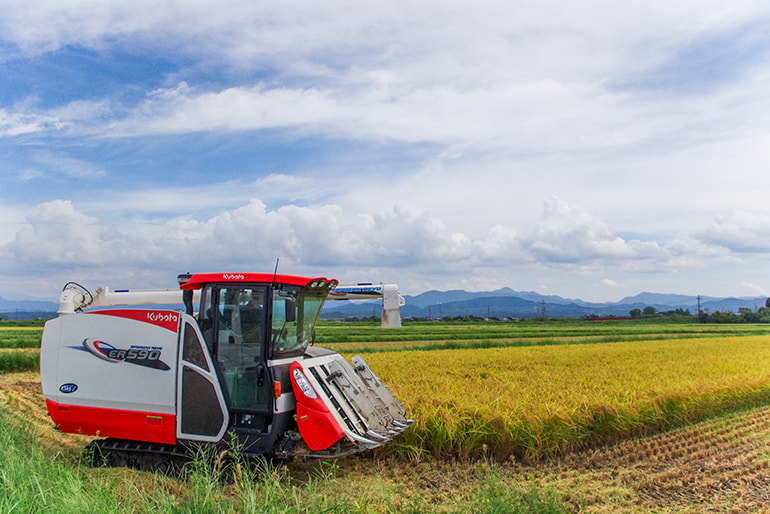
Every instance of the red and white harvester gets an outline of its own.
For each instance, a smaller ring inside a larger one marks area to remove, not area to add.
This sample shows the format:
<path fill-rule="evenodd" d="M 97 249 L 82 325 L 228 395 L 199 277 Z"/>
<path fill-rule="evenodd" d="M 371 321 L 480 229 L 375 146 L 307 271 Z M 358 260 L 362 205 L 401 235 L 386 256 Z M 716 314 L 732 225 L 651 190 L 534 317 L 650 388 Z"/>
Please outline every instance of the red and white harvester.
<path fill-rule="evenodd" d="M 183 456 L 193 444 L 204 443 L 239 448 L 244 456 L 263 455 L 280 458 L 296 456 L 334 457 L 378 447 L 406 429 L 410 423 L 404 409 L 359 355 L 349 362 L 333 351 L 313 346 L 315 326 L 326 298 L 383 298 L 383 326 L 401 326 L 397 307 L 404 304 L 394 285 L 336 287 L 337 280 L 268 273 L 203 273 L 179 275 L 179 289 L 148 291 L 110 291 L 106 286 L 93 293 L 70 282 L 61 293 L 59 316 L 46 323 L 41 343 L 40 366 L 42 388 L 51 418 L 60 431 L 103 437 L 95 443 L 100 450 L 142 456 L 156 455 Z M 163 304 L 184 305 L 184 309 L 156 308 Z"/>

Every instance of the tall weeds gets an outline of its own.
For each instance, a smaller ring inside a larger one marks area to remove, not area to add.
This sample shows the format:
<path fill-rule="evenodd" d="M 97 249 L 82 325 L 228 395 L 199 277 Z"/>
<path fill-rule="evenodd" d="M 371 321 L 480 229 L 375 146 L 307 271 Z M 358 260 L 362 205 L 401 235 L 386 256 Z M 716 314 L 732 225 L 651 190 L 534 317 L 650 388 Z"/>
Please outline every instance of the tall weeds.
<path fill-rule="evenodd" d="M 105 512 L 120 512 L 127 506 L 114 492 L 115 484 L 110 481 L 94 481 L 80 468 L 60 454 L 52 456 L 45 455 L 37 445 L 34 430 L 19 430 L 16 423 L 10 423 L 9 416 L 4 410 L 0 409 L 0 512 L 11 513 L 47 512 L 52 513 Z"/>
<path fill-rule="evenodd" d="M 31 351 L 0 351 L 0 374 L 25 371 L 33 371 L 39 369 L 39 352 Z"/>

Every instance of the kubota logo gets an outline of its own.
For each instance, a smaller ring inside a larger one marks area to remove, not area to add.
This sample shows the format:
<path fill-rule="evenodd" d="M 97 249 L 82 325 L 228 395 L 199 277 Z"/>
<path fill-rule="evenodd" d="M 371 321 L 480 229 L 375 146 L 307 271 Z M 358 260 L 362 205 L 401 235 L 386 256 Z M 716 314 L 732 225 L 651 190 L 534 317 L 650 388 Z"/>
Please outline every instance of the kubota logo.
<path fill-rule="evenodd" d="M 240 274 L 224 274 L 223 277 L 226 280 L 242 280 L 245 278 L 244 275 Z"/>
<path fill-rule="evenodd" d="M 151 311 L 147 313 L 147 317 L 148 321 L 153 322 L 178 322 L 178 315 L 171 313 L 167 313 Z"/>
<path fill-rule="evenodd" d="M 125 362 L 161 370 L 169 370 L 170 368 L 166 363 L 160 360 L 163 350 L 159 347 L 141 346 L 133 345 L 128 349 L 120 349 L 102 341 L 87 338 L 83 342 L 83 347 L 96 356 L 105 361 L 115 363 Z"/>

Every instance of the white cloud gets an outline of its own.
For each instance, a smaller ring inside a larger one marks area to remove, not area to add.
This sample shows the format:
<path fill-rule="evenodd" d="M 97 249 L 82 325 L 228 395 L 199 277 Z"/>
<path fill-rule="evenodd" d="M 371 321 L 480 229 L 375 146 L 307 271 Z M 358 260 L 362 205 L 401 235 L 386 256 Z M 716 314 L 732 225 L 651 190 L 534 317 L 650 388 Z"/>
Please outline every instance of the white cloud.
<path fill-rule="evenodd" d="M 674 33 L 681 36 L 673 42 L 686 42 L 689 35 L 718 30 L 761 17 L 767 10 L 762 2 L 681 1 L 675 6 L 636 1 L 619 4 L 598 0 L 578 3 L 562 3 L 483 1 L 476 4 L 398 1 L 362 6 L 351 1 L 256 3 L 243 0 L 218 1 L 138 0 L 129 4 L 115 0 L 40 0 L 33 6 L 23 0 L 5 0 L 0 23 L 7 38 L 29 52 L 50 51 L 66 45 L 98 46 L 110 38 L 150 39 L 156 41 L 178 41 L 181 49 L 205 35 L 209 51 L 229 58 L 248 61 L 272 55 L 284 60 L 287 54 L 307 66 L 312 63 L 306 56 L 335 49 L 343 61 L 350 48 L 363 47 L 367 52 L 380 47 L 379 60 L 446 50 L 439 69 L 455 66 L 478 65 L 481 57 L 506 57 L 540 71 L 556 67 L 544 57 L 575 46 L 595 52 L 576 52 L 581 58 L 566 61 L 575 70 L 600 67 L 619 50 L 635 50 L 643 64 L 666 50 Z M 500 51 L 519 48 L 512 56 Z"/>
<path fill-rule="evenodd" d="M 24 213 L 17 208 L 0 204 L 0 218 L 3 220 L 0 224 L 0 249 L 5 244 L 13 240 L 18 232 L 23 226 L 25 222 L 25 218 Z"/>
<path fill-rule="evenodd" d="M 735 211 L 729 215 L 717 217 L 710 226 L 696 233 L 695 237 L 700 241 L 706 244 L 725 248 L 735 253 L 765 253 L 770 251 L 770 215 Z"/>
<path fill-rule="evenodd" d="M 560 199 L 556 198 L 545 203 L 543 216 L 527 240 L 526 245 L 538 261 L 590 268 L 600 265 L 622 265 L 636 268 L 649 266 L 658 267 L 669 265 L 669 257 L 666 251 L 655 242 L 627 241 L 612 233 L 608 225 L 589 213 Z"/>
<path fill-rule="evenodd" d="M 764 296 L 768 296 L 768 288 L 759 284 L 744 281 L 739 284 L 745 290 L 752 291 L 752 294 L 757 295 Z"/>
<path fill-rule="evenodd" d="M 744 262 L 769 251 L 770 211 L 762 197 L 770 185 L 767 126 L 770 121 L 765 25 L 770 11 L 765 2 L 682 1 L 673 6 L 640 1 L 563 3 L 484 1 L 479 4 L 392 2 L 365 6 L 350 1 L 309 2 L 187 1 L 7 0 L 0 11 L 1 44 L 9 59 L 56 58 L 56 50 L 76 49 L 98 61 L 114 55 L 162 55 L 166 67 L 147 80 L 126 81 L 114 91 L 91 91 L 41 99 L 32 96 L 0 108 L 0 138 L 12 145 L 19 163 L 16 173 L 29 188 L 38 179 L 98 177 L 101 189 L 50 198 L 0 230 L 1 267 L 23 274 L 28 269 L 106 270 L 121 266 L 136 277 L 149 277 L 148 269 L 188 267 L 270 267 L 279 255 L 286 265 L 408 276 L 412 284 L 507 284 L 514 275 L 590 276 L 590 283 L 639 283 L 629 279 L 630 272 L 667 273 Z M 247 153 L 228 137 L 253 131 L 278 132 L 283 140 L 341 141 L 369 159 L 362 147 L 385 147 L 392 154 L 413 152 L 411 159 L 396 154 L 351 173 L 354 165 L 319 179 L 332 165 L 313 162 L 272 174 L 222 177 L 218 183 L 193 187 L 177 184 L 180 173 L 153 189 L 107 190 L 112 167 L 100 163 L 98 150 L 77 159 L 50 142 L 80 145 L 79 157 L 94 148 L 117 148 L 114 138 L 148 136 L 171 155 L 198 151 L 184 134 L 207 132 Z M 543 277 L 532 284 L 558 292 L 559 280 Z M 716 212 L 735 212 L 708 224 Z"/>
<path fill-rule="evenodd" d="M 147 224 L 164 224 L 167 218 L 201 219 L 216 216 L 226 209 L 234 209 L 247 203 L 257 196 L 267 204 L 299 203 L 304 204 L 318 204 L 318 199 L 326 196 L 324 189 L 328 185 L 298 176 L 275 173 L 271 173 L 264 177 L 249 181 L 239 179 L 227 180 L 218 180 L 212 183 L 198 184 L 186 183 L 146 187 L 139 184 L 135 189 L 123 190 L 108 190 L 91 199 L 82 207 L 85 212 L 95 215 L 100 215 L 110 219 L 124 219 Z"/>
<path fill-rule="evenodd" d="M 238 61 L 248 69 L 276 69 L 275 74 L 257 84 L 216 87 L 182 83 L 148 92 L 146 100 L 136 105 L 116 105 L 112 99 L 77 101 L 52 109 L 22 108 L 0 114 L 0 132 L 9 135 L 39 131 L 80 131 L 95 135 L 177 134 L 201 131 L 235 131 L 295 127 L 349 138 L 451 144 L 519 153 L 581 151 L 641 144 L 661 137 L 661 132 L 692 137 L 693 127 L 723 127 L 720 132 L 734 135 L 748 115 L 768 117 L 765 74 L 748 74 L 738 87 L 689 100 L 639 92 L 621 83 L 656 66 L 692 41 L 767 16 L 761 5 L 683 4 L 664 10 L 640 1 L 614 6 L 604 2 L 543 6 L 535 2 L 514 5 L 504 2 L 487 2 L 484 8 L 430 3 L 425 5 L 391 4 L 351 10 L 348 2 L 302 3 L 255 6 L 249 3 L 177 2 L 128 4 L 71 0 L 67 2 L 42 2 L 34 8 L 21 1 L 10 1 L 0 16 L 10 38 L 26 48 L 40 51 L 65 45 L 100 45 L 124 37 L 159 46 L 188 47 L 203 62 L 208 51 Z"/>
<path fill-rule="evenodd" d="M 9 108 L 4 107 L 0 108 L 0 137 L 14 137 L 41 133 L 66 135 L 71 134 L 91 134 L 95 124 L 103 129 L 103 120 L 108 120 L 111 114 L 108 100 L 78 100 L 63 105 L 47 108 L 40 107 L 34 98 L 29 98 Z"/>
<path fill-rule="evenodd" d="M 18 108 L 10 110 L 5 108 L 0 108 L 0 136 L 7 137 L 12 137 L 27 134 L 40 132 L 46 130 L 55 129 L 59 128 L 58 120 L 51 114 L 30 112 Z"/>
<path fill-rule="evenodd" d="M 55 200 L 40 205 L 26 216 L 26 224 L 16 234 L 15 240 L 6 246 L 13 257 L 13 262 L 5 264 L 12 269 L 21 269 L 28 268 L 38 270 L 45 265 L 67 266 L 84 265 L 97 265 L 104 262 L 105 246 L 116 241 L 116 234 L 99 223 L 97 219 L 86 216 L 75 210 L 69 201 Z"/>
<path fill-rule="evenodd" d="M 138 277 L 148 274 L 154 278 L 164 272 L 170 276 L 182 270 L 270 269 L 278 257 L 284 270 L 313 273 L 345 270 L 346 276 L 375 272 L 381 275 L 395 275 L 416 284 L 443 274 L 445 278 L 455 276 L 458 283 L 501 285 L 513 275 L 536 266 L 545 269 L 566 269 L 577 275 L 613 270 L 620 274 L 632 270 L 662 273 L 693 264 L 677 256 L 680 241 L 670 247 L 651 242 L 627 241 L 614 235 L 606 223 L 563 200 L 553 199 L 545 204 L 542 221 L 522 237 L 514 227 L 496 226 L 483 238 L 475 239 L 451 230 L 440 220 L 411 205 L 401 203 L 374 215 L 351 214 L 335 204 L 301 208 L 290 204 L 271 211 L 258 199 L 206 220 L 180 219 L 149 227 L 140 223 L 108 224 L 98 218 L 82 214 L 68 201 L 57 200 L 36 206 L 12 241 L 1 248 L 7 257 L 2 273 L 21 275 L 57 268 L 60 274 L 88 271 L 89 275 L 110 275 L 119 269 L 123 275 Z M 710 258 L 722 259 L 724 250 L 709 253 L 700 251 L 701 265 L 708 265 Z M 605 286 L 620 288 L 623 282 L 596 278 Z"/>
<path fill-rule="evenodd" d="M 485 256 L 485 260 L 504 262 L 513 262 L 524 259 L 525 251 L 516 229 L 501 225 L 496 225 L 490 229 L 485 238 L 474 242 L 474 247 L 480 254 Z"/>
<path fill-rule="evenodd" d="M 106 174 L 105 170 L 89 162 L 48 151 L 41 151 L 33 155 L 33 160 L 38 164 L 44 167 L 45 171 L 39 169 L 31 176 L 27 176 L 26 179 L 35 178 L 39 178 L 48 174 L 61 175 L 71 178 L 93 178 L 102 176 Z"/>
<path fill-rule="evenodd" d="M 173 88 L 157 90 L 150 93 L 147 99 L 124 119 L 112 121 L 108 129 L 108 135 L 128 136 L 154 134 L 180 134 L 202 131 L 237 131 L 305 125 L 328 124 L 340 115 L 334 101 L 327 93 L 314 89 L 302 89 L 292 90 L 284 88 L 268 89 L 263 86 L 228 88 L 217 92 L 201 91 L 191 88 L 184 82 Z"/>

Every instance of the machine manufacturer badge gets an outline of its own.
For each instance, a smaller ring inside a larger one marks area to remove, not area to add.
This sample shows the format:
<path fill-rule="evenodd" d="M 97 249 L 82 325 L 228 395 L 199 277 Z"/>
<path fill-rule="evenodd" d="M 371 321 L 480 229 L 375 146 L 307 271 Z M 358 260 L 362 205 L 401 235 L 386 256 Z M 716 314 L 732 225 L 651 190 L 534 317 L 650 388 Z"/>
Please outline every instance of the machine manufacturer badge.
<path fill-rule="evenodd" d="M 67 384 L 62 384 L 59 388 L 60 392 L 64 393 L 66 394 L 75 392 L 78 388 L 77 384 L 71 383 L 65 383 Z"/>

